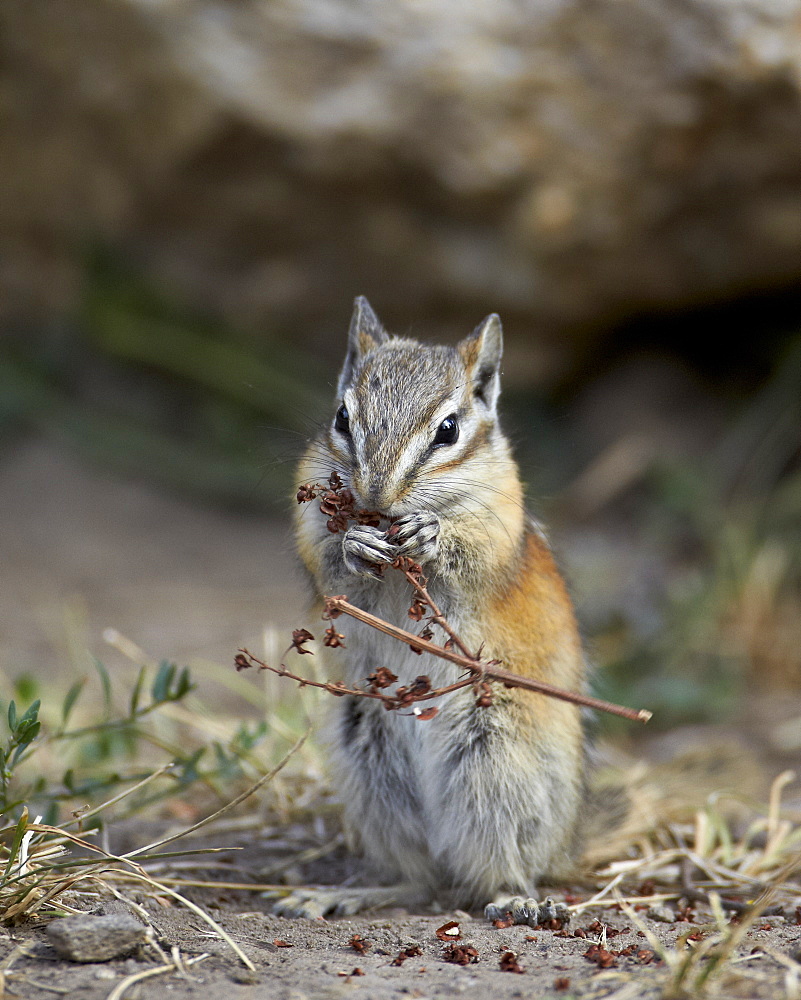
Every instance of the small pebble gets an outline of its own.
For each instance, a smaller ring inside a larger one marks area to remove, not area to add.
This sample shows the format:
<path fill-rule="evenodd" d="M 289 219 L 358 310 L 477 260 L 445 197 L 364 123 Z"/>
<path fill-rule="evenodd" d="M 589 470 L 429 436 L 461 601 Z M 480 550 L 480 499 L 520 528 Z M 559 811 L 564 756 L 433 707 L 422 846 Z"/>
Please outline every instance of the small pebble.
<path fill-rule="evenodd" d="M 646 917 L 659 922 L 672 923 L 676 922 L 676 915 L 673 910 L 663 905 L 655 905 L 647 910 Z"/>
<path fill-rule="evenodd" d="M 132 916 L 124 914 L 112 914 L 104 916 L 73 916 L 53 921 L 45 928 L 49 942 L 61 957 L 70 961 L 85 963 L 109 961 L 130 954 L 146 940 L 147 928 Z"/>

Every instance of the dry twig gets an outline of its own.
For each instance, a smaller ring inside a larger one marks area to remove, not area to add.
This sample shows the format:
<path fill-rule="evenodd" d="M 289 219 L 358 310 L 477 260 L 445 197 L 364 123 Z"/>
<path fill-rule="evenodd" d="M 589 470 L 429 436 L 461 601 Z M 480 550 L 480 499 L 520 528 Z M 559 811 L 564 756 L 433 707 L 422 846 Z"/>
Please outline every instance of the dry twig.
<path fill-rule="evenodd" d="M 341 682 L 317 682 L 290 671 L 283 662 L 277 667 L 270 666 L 245 649 L 240 649 L 235 659 L 238 671 L 254 665 L 294 680 L 301 685 L 320 688 L 334 695 L 368 698 L 381 701 L 388 710 L 394 710 L 439 697 L 470 686 L 474 688 L 477 706 L 486 707 L 492 703 L 491 681 L 501 682 L 507 688 L 521 688 L 593 709 L 617 715 L 633 721 L 647 722 L 653 716 L 650 711 L 631 709 L 510 672 L 502 668 L 498 660 L 484 660 L 470 650 L 450 625 L 428 590 L 421 566 L 406 556 L 400 556 L 390 565 L 405 575 L 414 590 L 408 616 L 417 622 L 427 618 L 427 624 L 419 636 L 404 630 L 350 603 L 345 595 L 324 597 L 323 619 L 331 622 L 343 613 L 404 643 L 417 653 L 427 652 L 452 663 L 468 672 L 452 684 L 433 689 L 426 675 L 418 676 L 411 685 L 398 687 L 392 694 L 383 691 L 398 679 L 388 668 L 380 668 L 369 677 L 367 688 L 349 687 Z M 298 503 L 304 503 L 321 497 L 320 510 L 328 518 L 327 527 L 333 534 L 346 529 L 349 522 L 377 526 L 382 518 L 378 512 L 355 509 L 355 498 L 336 473 L 332 473 L 327 486 L 318 483 L 301 485 L 297 495 Z M 297 629 L 293 634 L 293 642 L 286 652 L 295 649 L 299 654 L 310 653 L 303 644 L 314 638 L 307 629 Z M 325 633 L 324 644 L 331 647 L 344 646 L 344 637 L 330 624 Z M 430 624 L 438 625 L 449 637 L 443 646 L 434 642 Z M 439 710 L 433 706 L 424 710 L 414 709 L 412 713 L 422 720 L 433 718 Z"/>

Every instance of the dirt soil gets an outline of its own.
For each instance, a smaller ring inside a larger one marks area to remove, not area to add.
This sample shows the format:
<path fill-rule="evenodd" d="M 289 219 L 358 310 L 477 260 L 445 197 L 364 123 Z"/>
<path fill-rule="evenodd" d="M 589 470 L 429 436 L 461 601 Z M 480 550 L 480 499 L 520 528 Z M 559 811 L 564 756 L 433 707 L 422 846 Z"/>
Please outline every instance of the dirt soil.
<path fill-rule="evenodd" d="M 270 915 L 267 902 L 258 894 L 224 892 L 215 898 L 207 892 L 204 906 L 250 958 L 256 971 L 248 970 L 198 916 L 184 908 L 141 899 L 164 953 L 176 946 L 185 960 L 205 953 L 209 956 L 182 974 L 161 973 L 131 985 L 121 994 L 129 1000 L 153 1000 L 164 997 L 213 997 L 291 1000 L 324 1000 L 358 995 L 373 1000 L 459 996 L 467 998 L 613 998 L 620 1000 L 661 997 L 670 976 L 643 932 L 624 914 L 605 909 L 584 913 L 562 932 L 518 926 L 497 929 L 479 917 L 458 912 L 431 916 L 394 912 L 357 919 L 295 921 Z M 42 928 L 23 925 L 4 930 L 0 943 L 0 966 L 16 955 L 6 974 L 6 995 L 41 1000 L 70 993 L 82 1000 L 105 1000 L 127 977 L 156 968 L 164 962 L 149 945 L 129 958 L 94 964 L 79 964 L 58 959 Z M 772 917 L 761 919 L 745 937 L 721 995 L 728 997 L 783 997 L 784 967 L 766 952 L 796 955 L 801 931 L 794 920 Z M 642 925 L 671 947 L 681 935 L 711 933 L 709 918 L 699 911 L 692 920 L 663 923 L 638 914 Z M 448 920 L 457 920 L 461 936 L 456 943 L 475 950 L 475 959 L 462 966 L 446 960 L 450 945 L 439 940 L 435 932 Z M 512 952 L 522 973 L 501 970 L 501 955 Z M 119 912 L 125 905 L 115 900 L 100 903 L 96 912 Z M 605 933 L 607 958 L 590 960 Z M 354 934 L 370 944 L 362 953 L 353 948 Z M 400 963 L 397 958 L 407 949 L 413 953 Z"/>
<path fill-rule="evenodd" d="M 610 906 L 589 909 L 576 916 L 566 928 L 495 927 L 478 914 L 457 911 L 416 915 L 397 908 L 348 919 L 291 920 L 271 914 L 271 902 L 262 893 L 228 889 L 178 889 L 217 922 L 250 959 L 256 971 L 246 968 L 227 943 L 199 915 L 167 897 L 120 886 L 127 901 L 99 896 L 91 913 L 137 915 L 149 928 L 162 953 L 147 943 L 128 958 L 83 965 L 60 959 L 49 943 L 44 926 L 20 925 L 0 931 L 0 969 L 15 955 L 6 977 L 6 995 L 41 1000 L 70 993 L 82 1000 L 154 1000 L 165 997 L 265 1000 L 317 1000 L 463 997 L 473 1000 L 522 998 L 640 1000 L 699 995 L 668 992 L 672 973 L 647 935 L 686 954 L 716 930 L 710 910 L 681 901 L 655 902 L 672 921 L 652 919 L 648 904 L 636 906 L 636 920 Z M 239 883 L 283 876 L 297 885 L 353 883 L 362 865 L 341 846 L 324 851 L 320 842 L 333 843 L 330 830 L 311 822 L 234 831 L 223 838 L 195 834 L 182 845 L 187 849 L 230 847 L 230 851 L 176 861 L 172 875 Z M 787 964 L 801 957 L 801 924 L 791 908 L 782 915 L 761 917 L 749 928 L 727 968 L 716 997 L 782 1000 L 798 996 L 787 988 Z M 168 831 L 163 824 L 129 821 L 111 833 L 111 851 L 126 851 Z M 127 978 L 159 968 L 178 949 L 184 962 L 202 954 L 207 956 L 181 974 L 169 969 L 120 989 Z M 545 891 L 570 903 L 586 901 L 593 892 L 574 886 L 553 887 Z M 460 937 L 442 940 L 444 925 L 456 921 Z M 449 953 L 461 947 L 464 966 L 449 960 Z M 286 866 L 294 860 L 313 853 L 316 843 L 320 857 Z M 87 896 L 64 899 L 86 908 Z M 500 964 L 506 954 L 506 963 L 521 971 L 505 971 Z"/>

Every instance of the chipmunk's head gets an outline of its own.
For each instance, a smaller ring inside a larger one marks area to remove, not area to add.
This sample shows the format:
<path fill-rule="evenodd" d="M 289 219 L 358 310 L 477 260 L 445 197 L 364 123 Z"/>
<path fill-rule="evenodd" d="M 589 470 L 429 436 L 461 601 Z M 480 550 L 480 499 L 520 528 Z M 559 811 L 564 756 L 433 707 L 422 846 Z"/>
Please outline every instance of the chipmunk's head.
<path fill-rule="evenodd" d="M 357 297 L 349 332 L 348 352 L 339 381 L 337 410 L 328 432 L 328 446 L 361 505 L 395 517 L 420 508 L 440 512 L 466 502 L 472 490 L 499 473 L 498 461 L 509 454 L 495 412 L 500 389 L 500 365 L 502 353 L 502 329 L 498 315 L 489 315 L 473 333 L 454 347 L 423 345 L 414 340 L 388 336 L 366 299 Z"/>

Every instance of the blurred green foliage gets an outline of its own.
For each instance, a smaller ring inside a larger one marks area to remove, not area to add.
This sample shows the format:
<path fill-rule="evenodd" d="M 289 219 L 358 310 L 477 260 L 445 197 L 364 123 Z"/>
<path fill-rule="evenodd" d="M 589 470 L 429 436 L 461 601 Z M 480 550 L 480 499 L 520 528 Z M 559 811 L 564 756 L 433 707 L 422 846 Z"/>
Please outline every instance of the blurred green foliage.
<path fill-rule="evenodd" d="M 147 746 L 153 747 L 173 764 L 159 787 L 129 798 L 125 812 L 132 815 L 150 804 L 180 793 L 201 782 L 223 800 L 229 795 L 233 784 L 246 774 L 259 774 L 263 764 L 253 754 L 269 735 L 266 722 L 242 723 L 229 741 L 211 740 L 206 743 L 172 739 L 164 726 L 148 721 L 168 705 L 183 702 L 194 687 L 188 669 L 163 661 L 154 671 L 141 667 L 123 711 L 115 708 L 111 679 L 103 663 L 95 661 L 102 692 L 102 708 L 98 707 L 96 693 L 90 702 L 91 724 L 71 727 L 68 721 L 86 688 L 86 677 L 73 683 L 58 709 L 49 704 L 45 713 L 38 697 L 21 713 L 14 698 L 0 705 L 4 726 L 0 726 L 0 814 L 5 824 L 15 822 L 26 808 L 31 815 L 43 814 L 46 823 L 56 824 L 63 805 L 108 797 L 147 778 L 155 769 L 142 770 L 142 750 Z M 22 689 L 38 694 L 38 685 L 28 677 L 16 683 L 17 693 Z M 119 769 L 126 764 L 136 770 Z"/>
<path fill-rule="evenodd" d="M 314 432 L 313 415 L 322 411 L 327 379 L 314 359 L 301 356 L 270 330 L 262 338 L 248 337 L 188 308 L 180 307 L 108 257 L 99 253 L 87 267 L 83 305 L 71 329 L 60 335 L 10 338 L 0 359 L 0 437 L 20 427 L 31 427 L 63 442 L 95 462 L 127 474 L 140 475 L 205 501 L 265 510 L 282 507 L 291 487 L 291 470 L 307 436 Z"/>
<path fill-rule="evenodd" d="M 701 461 L 653 461 L 638 495 L 631 527 L 663 560 L 659 614 L 646 626 L 626 619 L 625 610 L 600 627 L 595 639 L 606 654 L 597 682 L 605 696 L 656 711 L 654 725 L 664 727 L 687 721 L 723 718 L 746 705 L 749 694 L 765 689 L 797 690 L 801 682 L 801 339 L 794 338 L 778 360 L 773 376 L 739 407 L 717 446 Z"/>

